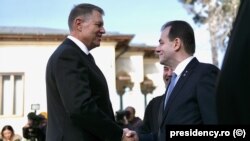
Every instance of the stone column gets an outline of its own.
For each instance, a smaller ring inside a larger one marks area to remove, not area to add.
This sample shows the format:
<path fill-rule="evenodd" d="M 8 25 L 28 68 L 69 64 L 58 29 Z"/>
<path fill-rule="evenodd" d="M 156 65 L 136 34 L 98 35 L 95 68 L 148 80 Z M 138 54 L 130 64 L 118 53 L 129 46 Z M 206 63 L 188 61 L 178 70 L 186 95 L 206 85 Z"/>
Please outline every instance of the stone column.
<path fill-rule="evenodd" d="M 131 68 L 130 72 L 129 73 L 131 77 L 131 81 L 132 81 L 134 85 L 132 91 L 125 93 L 123 101 L 124 105 L 124 109 L 125 108 L 128 106 L 132 106 L 135 108 L 136 112 L 136 116 L 143 118 L 145 109 L 144 106 L 144 97 L 140 89 L 140 83 L 143 81 L 144 77 L 144 66 L 143 57 L 144 53 L 142 52 L 133 52 L 128 54 L 131 57 L 129 57 Z"/>

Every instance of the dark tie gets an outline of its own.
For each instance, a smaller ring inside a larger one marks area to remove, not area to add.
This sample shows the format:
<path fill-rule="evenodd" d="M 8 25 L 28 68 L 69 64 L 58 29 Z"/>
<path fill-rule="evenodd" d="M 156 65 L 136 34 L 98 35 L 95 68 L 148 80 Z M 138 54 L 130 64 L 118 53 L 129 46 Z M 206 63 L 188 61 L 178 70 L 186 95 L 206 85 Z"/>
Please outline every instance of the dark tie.
<path fill-rule="evenodd" d="M 89 60 L 94 63 L 95 63 L 94 57 L 93 57 L 91 53 L 89 53 L 88 56 Z"/>
<path fill-rule="evenodd" d="M 170 82 L 169 83 L 168 87 L 166 91 L 168 91 L 166 93 L 164 105 L 164 110 L 166 106 L 170 96 L 174 87 L 176 82 L 175 83 L 177 75 L 173 72 L 171 78 Z"/>

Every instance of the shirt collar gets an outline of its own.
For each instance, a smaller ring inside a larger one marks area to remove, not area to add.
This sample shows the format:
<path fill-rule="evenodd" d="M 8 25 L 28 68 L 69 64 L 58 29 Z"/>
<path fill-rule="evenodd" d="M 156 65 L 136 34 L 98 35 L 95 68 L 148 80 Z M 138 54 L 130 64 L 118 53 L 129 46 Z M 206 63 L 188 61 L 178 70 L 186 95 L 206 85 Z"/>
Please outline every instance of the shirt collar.
<path fill-rule="evenodd" d="M 89 52 L 86 46 L 78 39 L 70 35 L 68 35 L 67 38 L 73 41 L 84 53 L 88 55 L 89 53 Z"/>
<path fill-rule="evenodd" d="M 185 68 L 188 64 L 194 57 L 195 56 L 191 56 L 187 58 L 186 59 L 179 63 L 174 71 L 178 77 L 179 77 L 182 72 L 183 72 Z"/>

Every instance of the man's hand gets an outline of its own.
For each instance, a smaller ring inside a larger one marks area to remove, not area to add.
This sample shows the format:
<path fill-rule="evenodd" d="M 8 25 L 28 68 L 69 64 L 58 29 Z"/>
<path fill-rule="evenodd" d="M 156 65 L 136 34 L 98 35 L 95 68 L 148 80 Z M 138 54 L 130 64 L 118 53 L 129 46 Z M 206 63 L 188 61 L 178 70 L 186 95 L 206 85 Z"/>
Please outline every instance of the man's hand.
<path fill-rule="evenodd" d="M 139 141 L 139 140 L 138 136 L 136 132 L 128 129 L 129 128 L 124 128 L 123 130 L 123 134 L 122 141 Z"/>

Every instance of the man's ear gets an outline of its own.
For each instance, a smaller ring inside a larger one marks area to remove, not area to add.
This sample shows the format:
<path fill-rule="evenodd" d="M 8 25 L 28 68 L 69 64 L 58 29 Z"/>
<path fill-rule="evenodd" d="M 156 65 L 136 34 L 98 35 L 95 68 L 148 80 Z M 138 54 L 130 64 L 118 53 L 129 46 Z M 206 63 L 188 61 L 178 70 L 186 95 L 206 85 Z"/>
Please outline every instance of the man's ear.
<path fill-rule="evenodd" d="M 81 31 L 82 29 L 82 24 L 80 24 L 84 21 L 82 19 L 78 18 L 77 17 L 74 21 L 74 25 L 78 31 Z"/>
<path fill-rule="evenodd" d="M 175 50 L 179 50 L 181 48 L 182 42 L 180 38 L 175 38 L 174 41 L 174 48 Z"/>

